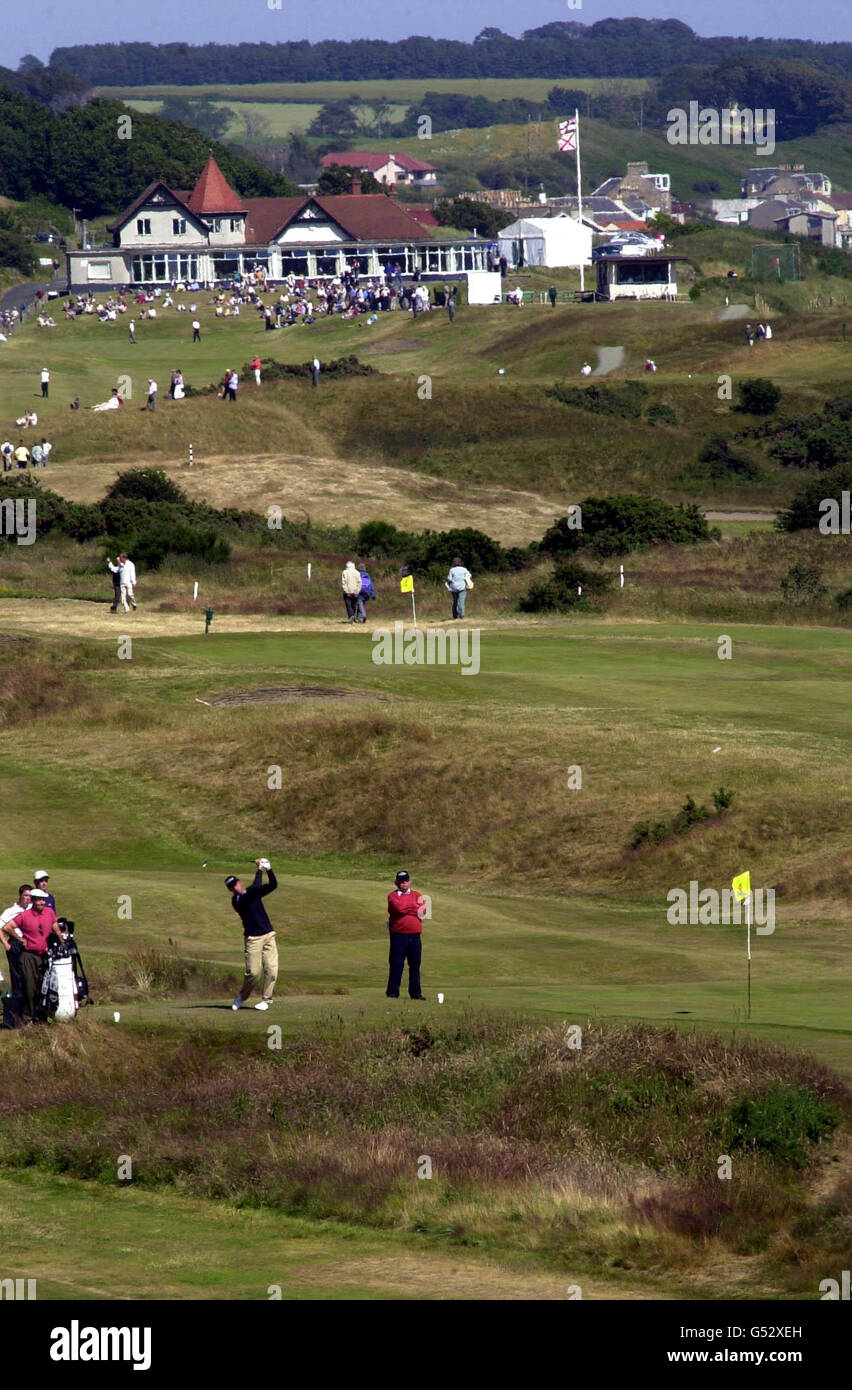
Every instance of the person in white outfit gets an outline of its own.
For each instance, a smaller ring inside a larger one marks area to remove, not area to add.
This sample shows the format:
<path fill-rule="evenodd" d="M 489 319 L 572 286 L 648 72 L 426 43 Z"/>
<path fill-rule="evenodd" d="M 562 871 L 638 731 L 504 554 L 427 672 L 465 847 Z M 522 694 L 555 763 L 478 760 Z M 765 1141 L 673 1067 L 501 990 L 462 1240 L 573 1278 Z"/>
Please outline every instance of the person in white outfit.
<path fill-rule="evenodd" d="M 117 565 L 119 577 L 119 585 L 121 601 L 125 612 L 129 612 L 131 607 L 136 612 L 137 606 L 134 596 L 134 591 L 136 584 L 136 573 L 134 564 L 125 553 L 117 555 Z M 109 569 L 114 571 L 116 567 L 108 560 Z"/>

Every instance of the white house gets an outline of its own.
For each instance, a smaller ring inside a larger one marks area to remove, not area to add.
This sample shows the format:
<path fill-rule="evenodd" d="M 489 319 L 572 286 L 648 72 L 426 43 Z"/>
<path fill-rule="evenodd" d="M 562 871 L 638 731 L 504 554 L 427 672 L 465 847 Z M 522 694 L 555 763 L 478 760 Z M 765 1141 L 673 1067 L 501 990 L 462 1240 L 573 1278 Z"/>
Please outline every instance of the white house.
<path fill-rule="evenodd" d="M 360 172 L 369 172 L 381 183 L 388 186 L 400 184 L 418 187 L 432 187 L 438 182 L 438 170 L 433 166 L 407 154 L 379 153 L 372 151 L 353 151 L 330 152 L 321 158 L 320 165 L 324 169 L 336 164 Z"/>
<path fill-rule="evenodd" d="M 513 268 L 524 266 L 571 267 L 591 264 L 592 229 L 563 213 L 552 217 L 521 217 L 498 233 L 500 255 L 505 257 Z"/>
<path fill-rule="evenodd" d="M 445 277 L 486 269 L 487 241 L 473 237 L 438 240 L 388 194 L 362 195 L 356 173 L 350 193 L 346 195 L 242 198 L 228 184 L 211 155 L 192 193 L 171 189 L 159 180 L 153 183 L 111 223 L 112 245 L 67 252 L 69 283 L 71 290 L 167 284 L 179 281 L 206 284 L 262 270 L 269 281 L 278 281 L 291 273 L 312 278 L 339 275 L 356 264 L 362 274 L 378 276 L 387 265 L 396 265 L 404 276 Z"/>

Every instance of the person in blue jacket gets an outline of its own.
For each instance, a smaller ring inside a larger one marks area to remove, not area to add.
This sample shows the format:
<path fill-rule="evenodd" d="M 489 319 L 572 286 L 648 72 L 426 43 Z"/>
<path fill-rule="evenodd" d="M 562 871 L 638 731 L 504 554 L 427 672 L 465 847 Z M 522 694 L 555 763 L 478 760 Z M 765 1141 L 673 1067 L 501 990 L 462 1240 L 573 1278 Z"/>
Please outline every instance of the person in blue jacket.
<path fill-rule="evenodd" d="M 365 566 L 362 564 L 357 566 L 358 570 L 361 575 L 361 590 L 356 600 L 356 613 L 355 622 L 366 623 L 366 602 L 371 599 L 375 600 L 377 596 L 373 586 L 371 578 Z"/>

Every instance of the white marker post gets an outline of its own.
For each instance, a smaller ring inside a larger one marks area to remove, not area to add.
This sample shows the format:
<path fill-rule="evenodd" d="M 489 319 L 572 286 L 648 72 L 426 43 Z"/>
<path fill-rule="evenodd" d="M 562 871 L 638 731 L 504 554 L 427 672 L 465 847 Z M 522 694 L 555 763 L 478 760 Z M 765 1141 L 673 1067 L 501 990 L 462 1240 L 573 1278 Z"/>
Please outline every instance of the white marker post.
<path fill-rule="evenodd" d="M 191 442 L 189 445 L 189 466 L 192 467 L 194 462 L 193 451 L 193 446 Z"/>
<path fill-rule="evenodd" d="M 624 588 L 624 567 L 621 563 L 619 572 L 620 574 L 620 588 Z"/>
<path fill-rule="evenodd" d="M 311 579 L 311 562 L 308 562 L 307 567 L 307 577 L 309 582 Z"/>
<path fill-rule="evenodd" d="M 193 601 L 197 601 L 198 593 L 199 586 L 198 581 L 195 581 L 194 584 Z"/>
<path fill-rule="evenodd" d="M 752 896 L 750 891 L 746 899 L 747 950 L 747 1016 L 750 1021 L 751 1015 L 751 955 L 750 940 L 751 918 L 751 908 Z"/>

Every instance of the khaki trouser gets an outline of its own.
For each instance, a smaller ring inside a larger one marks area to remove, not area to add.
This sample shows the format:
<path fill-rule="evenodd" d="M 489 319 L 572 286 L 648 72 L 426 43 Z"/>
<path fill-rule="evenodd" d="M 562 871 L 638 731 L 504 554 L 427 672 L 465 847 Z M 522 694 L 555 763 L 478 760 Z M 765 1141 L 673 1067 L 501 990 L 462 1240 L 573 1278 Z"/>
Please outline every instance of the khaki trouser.
<path fill-rule="evenodd" d="M 263 974 L 263 986 L 262 997 L 265 1002 L 271 1002 L 278 971 L 278 954 L 275 933 L 273 931 L 260 936 L 244 936 L 245 954 L 245 974 L 239 997 L 243 1002 L 247 1000 Z"/>

